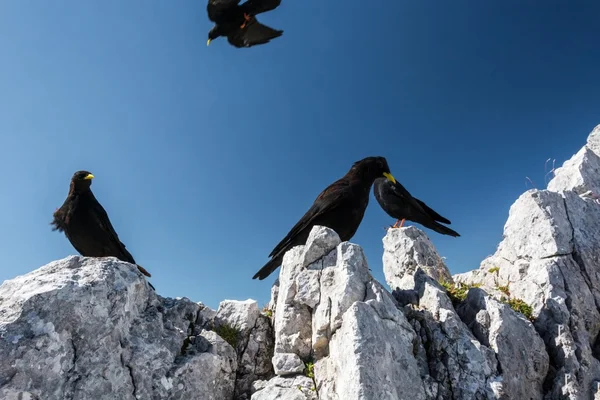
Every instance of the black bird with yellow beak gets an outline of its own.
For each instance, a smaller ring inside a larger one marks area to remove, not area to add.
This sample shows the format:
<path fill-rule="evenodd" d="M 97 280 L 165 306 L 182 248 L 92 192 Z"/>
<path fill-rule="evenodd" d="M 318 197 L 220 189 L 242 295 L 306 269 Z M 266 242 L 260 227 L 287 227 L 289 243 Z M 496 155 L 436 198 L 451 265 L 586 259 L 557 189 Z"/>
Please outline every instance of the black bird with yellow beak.
<path fill-rule="evenodd" d="M 280 5 L 281 0 L 249 0 L 239 6 L 240 0 L 209 0 L 207 7 L 208 18 L 216 24 L 208 33 L 207 47 L 211 41 L 221 36 L 227 37 L 228 42 L 237 48 L 250 47 L 255 45 L 264 44 L 277 37 L 282 35 L 284 31 L 271 28 L 258 22 L 255 16 L 262 13 L 275 9 Z"/>
<path fill-rule="evenodd" d="M 398 182 L 393 183 L 385 179 L 379 178 L 375 180 L 373 189 L 376 200 L 387 214 L 397 220 L 392 228 L 402 227 L 407 219 L 418 223 L 441 234 L 457 237 L 461 236 L 456 232 L 440 223 L 451 224 L 451 221 L 440 215 L 421 200 L 414 198 L 404 186 Z"/>
<path fill-rule="evenodd" d="M 140 272 L 146 276 L 151 277 L 150 273 L 136 263 L 133 257 L 120 240 L 111 223 L 105 210 L 95 197 L 91 190 L 91 183 L 94 175 L 87 171 L 78 171 L 72 177 L 68 195 L 62 206 L 53 213 L 53 231 L 57 230 L 64 233 L 72 245 L 82 256 L 93 257 L 103 257 L 114 256 L 120 260 L 136 265 Z"/>
<path fill-rule="evenodd" d="M 397 182 L 390 172 L 386 159 L 382 157 L 368 157 L 354 163 L 346 175 L 333 183 L 320 193 L 310 208 L 268 256 L 272 257 L 252 278 L 262 280 L 269 276 L 274 270 L 280 266 L 285 253 L 295 246 L 304 245 L 312 228 L 316 225 L 326 226 L 336 231 L 342 241 L 348 241 L 354 236 L 362 220 L 369 201 L 370 190 L 375 179 L 382 177 L 392 182 Z"/>

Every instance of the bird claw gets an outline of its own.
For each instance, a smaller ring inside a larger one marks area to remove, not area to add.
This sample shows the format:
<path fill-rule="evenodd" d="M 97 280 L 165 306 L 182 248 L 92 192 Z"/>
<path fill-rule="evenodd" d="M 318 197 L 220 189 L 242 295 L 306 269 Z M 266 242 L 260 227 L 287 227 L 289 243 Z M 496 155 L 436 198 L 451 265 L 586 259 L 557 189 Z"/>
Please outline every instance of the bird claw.
<path fill-rule="evenodd" d="M 242 29 L 244 29 L 249 21 L 250 21 L 251 17 L 249 14 L 245 13 L 244 14 L 244 23 L 239 27 Z"/>

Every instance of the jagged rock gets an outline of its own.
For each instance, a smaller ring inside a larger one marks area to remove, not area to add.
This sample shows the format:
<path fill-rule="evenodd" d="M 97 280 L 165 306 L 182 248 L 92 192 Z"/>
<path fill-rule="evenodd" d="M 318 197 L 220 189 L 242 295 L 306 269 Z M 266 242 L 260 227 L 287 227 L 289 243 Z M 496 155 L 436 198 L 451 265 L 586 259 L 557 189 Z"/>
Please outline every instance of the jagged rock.
<path fill-rule="evenodd" d="M 548 183 L 548 190 L 555 192 L 566 191 L 573 191 L 578 194 L 582 194 L 590 190 L 596 194 L 600 194 L 600 181 L 597 176 L 600 176 L 600 125 L 598 125 L 589 136 L 585 146 L 569 160 L 564 163 L 562 167 L 558 168 L 554 172 L 554 178 Z"/>
<path fill-rule="evenodd" d="M 278 376 L 266 382 L 262 381 L 256 387 L 257 391 L 252 395 L 251 400 L 316 400 L 319 398 L 313 381 L 309 378 L 305 376 L 298 376 L 286 378 Z M 325 399 L 322 395 L 320 398 Z"/>
<path fill-rule="evenodd" d="M 275 372 L 278 376 L 295 375 L 303 372 L 305 368 L 304 364 L 300 358 L 296 354 L 292 353 L 278 353 L 274 355 L 272 361 Z"/>
<path fill-rule="evenodd" d="M 253 381 L 267 379 L 273 376 L 273 368 L 271 362 L 274 344 L 272 326 L 269 318 L 261 314 L 256 301 L 250 299 L 245 301 L 227 300 L 221 302 L 214 318 L 214 324 L 218 326 L 224 324 L 239 331 L 236 349 L 238 361 L 239 360 L 235 384 L 235 400 L 241 400 L 250 398 Z"/>
<path fill-rule="evenodd" d="M 204 343 L 202 352 L 195 350 L 188 352 L 191 331 L 200 307 L 186 299 L 164 299 L 157 296 L 134 266 L 111 258 L 88 258 L 73 256 L 51 263 L 26 275 L 4 282 L 0 288 L 0 398 L 58 399 L 132 399 L 136 398 L 189 399 L 200 393 L 211 393 L 209 399 L 230 399 L 233 394 L 237 362 L 232 348 L 211 332 L 201 331 L 193 342 Z"/>
<path fill-rule="evenodd" d="M 543 385 L 549 366 L 549 359 L 544 343 L 535 330 L 532 324 L 521 315 L 515 312 L 507 305 L 490 298 L 483 290 L 474 288 L 470 290 L 465 301 L 458 307 L 457 311 L 463 320 L 482 344 L 490 348 L 496 353 L 499 365 L 502 372 L 502 393 L 509 399 L 529 399 L 534 400 L 543 398 Z"/>
<path fill-rule="evenodd" d="M 316 226 L 312 230 L 306 245 L 295 247 L 286 254 L 281 268 L 275 320 L 276 334 L 275 353 L 294 353 L 304 360 L 315 357 L 314 371 L 319 397 L 332 400 L 343 399 L 373 399 L 398 398 L 425 399 L 425 394 L 415 359 L 412 354 L 415 335 L 403 313 L 399 311 L 392 296 L 373 280 L 361 247 L 347 242 L 339 243 L 339 238 L 324 227 Z M 313 263 L 305 266 L 307 248 L 311 253 L 309 259 L 314 259 Z M 253 398 L 263 393 L 268 389 L 261 389 L 254 394 Z"/>
<path fill-rule="evenodd" d="M 554 179 L 548 184 L 549 190 L 531 190 L 522 195 L 512 207 L 504 231 L 504 238 L 494 255 L 485 259 L 479 270 L 454 276 L 455 281 L 481 284 L 483 289 L 500 296 L 497 289 L 503 287 L 503 292 L 513 299 L 521 299 L 533 307 L 534 326 L 545 343 L 550 359 L 550 368 L 545 380 L 544 393 L 546 399 L 581 399 L 596 391 L 595 382 L 600 380 L 600 345 L 597 340 L 600 329 L 600 314 L 598 308 L 600 304 L 600 206 L 593 197 L 580 195 L 589 191 L 597 191 L 600 186 L 599 161 L 600 127 L 596 127 L 588 139 L 588 144 L 557 170 Z"/>
<path fill-rule="evenodd" d="M 383 240 L 384 247 L 383 262 L 384 275 L 387 283 L 391 290 L 407 290 L 415 288 L 414 278 L 417 268 L 420 268 L 437 281 L 443 280 L 449 282 L 453 282 L 452 278 L 448 269 L 432 243 L 425 233 L 414 226 L 402 228 L 389 229 Z"/>
<path fill-rule="evenodd" d="M 502 384 L 494 352 L 479 342 L 459 317 L 444 289 L 423 271 L 419 269 L 415 275 L 416 289 L 420 295 L 420 310 L 409 313 L 409 319 L 418 336 L 419 347 L 417 352 L 421 374 L 429 399 L 493 399 L 500 398 L 495 394 L 502 391 Z"/>

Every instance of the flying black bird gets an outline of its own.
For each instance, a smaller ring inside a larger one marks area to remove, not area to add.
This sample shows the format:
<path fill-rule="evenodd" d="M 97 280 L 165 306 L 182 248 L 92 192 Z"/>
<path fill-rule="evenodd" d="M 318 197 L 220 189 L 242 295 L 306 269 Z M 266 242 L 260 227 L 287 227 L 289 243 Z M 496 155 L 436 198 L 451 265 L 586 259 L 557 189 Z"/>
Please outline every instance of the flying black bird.
<path fill-rule="evenodd" d="M 247 47 L 266 43 L 273 39 L 282 35 L 284 31 L 273 29 L 258 22 L 255 16 L 258 14 L 273 10 L 280 5 L 281 0 L 249 0 L 239 6 L 240 0 L 208 0 L 207 11 L 209 19 L 216 25 L 209 31 L 207 45 L 213 40 L 221 36 L 227 37 L 228 42 L 232 45 L 238 48 Z"/>
<path fill-rule="evenodd" d="M 305 244 L 311 230 L 316 225 L 326 226 L 336 231 L 342 241 L 349 241 L 358 229 L 369 201 L 370 189 L 375 179 L 379 177 L 395 182 L 394 178 L 390 172 L 386 159 L 382 157 L 368 157 L 353 164 L 351 168 L 344 177 L 334 182 L 319 194 L 311 207 L 268 256 L 272 258 L 252 278 L 261 280 L 269 276 L 282 262 L 284 254 L 294 246 Z"/>
<path fill-rule="evenodd" d="M 96 199 L 91 190 L 91 181 L 95 176 L 86 171 L 78 171 L 72 177 L 68 195 L 62 206 L 53 213 L 53 231 L 57 230 L 64 233 L 72 245 L 81 255 L 91 257 L 102 257 L 113 256 L 121 260 L 136 265 L 140 271 L 147 277 L 152 277 L 144 268 L 136 264 L 135 260 L 120 240 L 112 225 L 106 212 L 102 206 Z"/>
<path fill-rule="evenodd" d="M 401 219 L 400 228 L 404 223 L 406 219 L 420 224 L 439 233 L 456 237 L 461 236 L 456 232 L 438 222 L 450 224 L 451 222 L 437 213 L 420 200 L 415 198 L 398 182 L 392 183 L 385 179 L 375 179 L 373 190 L 376 199 L 384 211 L 390 216 L 398 220 L 392 228 L 396 228 Z"/>

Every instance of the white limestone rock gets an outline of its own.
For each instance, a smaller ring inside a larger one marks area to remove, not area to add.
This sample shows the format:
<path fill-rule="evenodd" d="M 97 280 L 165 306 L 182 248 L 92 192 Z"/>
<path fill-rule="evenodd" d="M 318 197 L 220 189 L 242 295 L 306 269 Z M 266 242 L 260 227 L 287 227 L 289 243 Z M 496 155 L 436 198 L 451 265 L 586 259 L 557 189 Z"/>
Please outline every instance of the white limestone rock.
<path fill-rule="evenodd" d="M 164 299 L 156 295 L 134 265 L 111 258 L 89 258 L 73 256 L 51 263 L 41 268 L 3 283 L 0 287 L 0 367 L 0 398 L 25 398 L 56 399 L 75 398 L 84 400 L 152 398 L 167 399 L 189 398 L 196 393 L 211 393 L 214 400 L 230 399 L 233 394 L 237 364 L 234 352 L 227 343 L 222 343 L 213 333 L 203 332 L 192 338 L 201 348 L 189 352 L 181 347 L 189 340 L 200 306 L 186 299 Z"/>
<path fill-rule="evenodd" d="M 449 282 L 453 282 L 452 278 L 448 269 L 442 259 L 438 254 L 433 244 L 424 232 L 413 226 L 403 228 L 389 229 L 383 240 L 384 249 L 383 260 L 383 268 L 386 281 L 391 290 L 404 290 L 413 289 L 415 285 L 414 278 L 417 268 L 420 268 L 437 281 L 443 280 Z"/>

